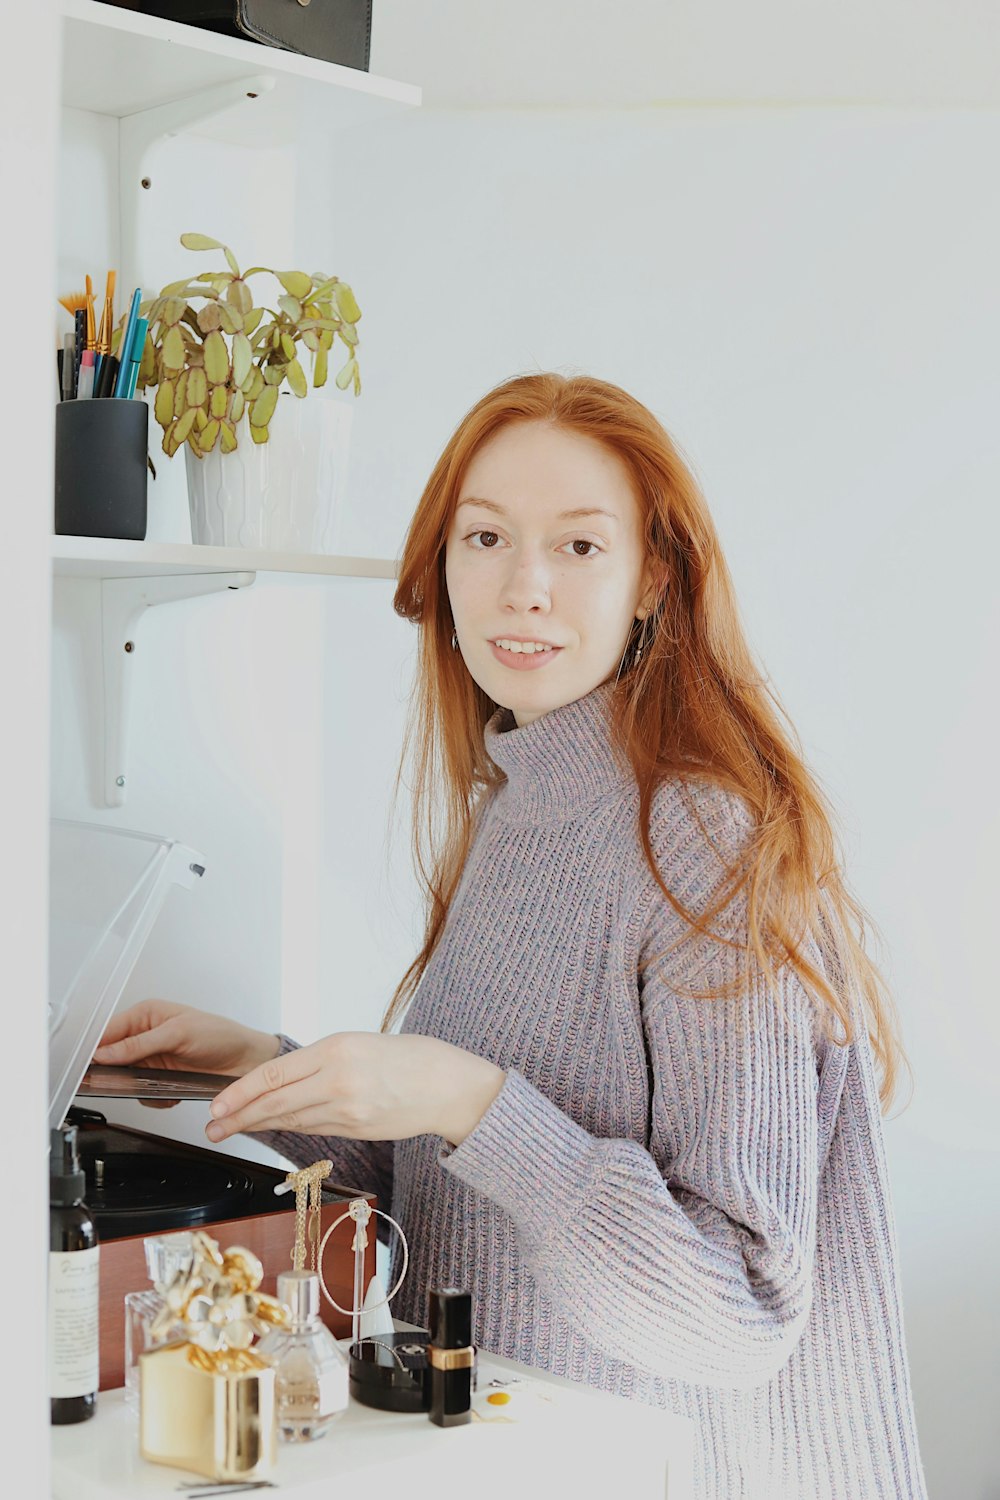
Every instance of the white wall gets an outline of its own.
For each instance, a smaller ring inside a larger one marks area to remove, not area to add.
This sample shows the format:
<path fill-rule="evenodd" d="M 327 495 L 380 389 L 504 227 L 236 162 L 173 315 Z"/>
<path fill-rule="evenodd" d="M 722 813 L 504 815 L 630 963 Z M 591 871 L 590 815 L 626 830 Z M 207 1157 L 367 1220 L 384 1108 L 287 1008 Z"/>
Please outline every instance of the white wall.
<path fill-rule="evenodd" d="M 574 0 L 508 0 L 500 7 L 492 0 L 378 0 L 373 9 L 372 68 L 391 77 L 420 81 L 425 106 L 460 105 L 478 109 L 513 105 L 634 106 L 639 103 L 864 104 L 875 102 L 920 106 L 1000 104 L 1000 77 L 996 68 L 997 20 L 995 8 L 975 0 L 948 0 L 948 5 L 894 0 L 756 0 L 752 7 L 735 0 L 620 0 L 613 5 Z"/>
<path fill-rule="evenodd" d="M 454 423 L 492 382 L 537 367 L 588 371 L 627 386 L 662 418 L 702 480 L 736 583 L 749 635 L 842 819 L 849 877 L 882 931 L 917 1085 L 910 1109 L 886 1122 L 918 1419 L 932 1493 L 987 1494 L 1000 1475 L 989 1441 L 997 1296 L 986 1256 L 998 1227 L 998 1137 L 988 1073 L 997 1027 L 985 923 L 995 894 L 996 811 L 983 789 L 994 720 L 986 661 L 995 634 L 997 257 L 1000 215 L 987 191 L 995 170 L 998 120 L 987 112 L 718 110 L 422 111 L 339 142 L 313 169 L 331 190 L 298 199 L 277 254 L 350 280 L 361 304 L 363 394 L 356 406 L 344 551 L 394 557 L 429 469 Z M 310 1034 L 340 1026 L 374 1026 L 420 932 L 403 828 L 383 879 L 385 817 L 412 668 L 413 632 L 390 612 L 391 583 L 350 579 L 290 584 L 271 576 L 243 592 L 150 611 L 141 627 L 129 801 L 118 814 L 89 803 L 96 744 L 78 672 L 93 672 L 94 603 L 85 586 L 60 586 L 54 647 L 54 810 L 180 836 L 206 854 L 204 889 L 173 896 L 125 995 L 164 994 Z M 225 199 L 222 228 L 192 199 L 189 227 L 231 238 L 238 253 L 258 256 L 259 190 Z M 150 534 L 185 539 L 182 491 L 173 488 Z M 174 1110 L 171 1129 L 199 1136 L 204 1115 Z"/>

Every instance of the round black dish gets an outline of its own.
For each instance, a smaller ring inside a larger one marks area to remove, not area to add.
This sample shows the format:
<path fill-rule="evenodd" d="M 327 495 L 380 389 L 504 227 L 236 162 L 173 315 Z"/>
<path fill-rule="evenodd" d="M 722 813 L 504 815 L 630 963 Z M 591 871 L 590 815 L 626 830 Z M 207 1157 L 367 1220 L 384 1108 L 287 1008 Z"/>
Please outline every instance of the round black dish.
<path fill-rule="evenodd" d="M 349 1393 L 362 1404 L 385 1410 L 420 1412 L 425 1410 L 424 1377 L 427 1366 L 426 1351 L 429 1334 L 425 1331 L 384 1334 L 352 1344 L 349 1349 Z"/>

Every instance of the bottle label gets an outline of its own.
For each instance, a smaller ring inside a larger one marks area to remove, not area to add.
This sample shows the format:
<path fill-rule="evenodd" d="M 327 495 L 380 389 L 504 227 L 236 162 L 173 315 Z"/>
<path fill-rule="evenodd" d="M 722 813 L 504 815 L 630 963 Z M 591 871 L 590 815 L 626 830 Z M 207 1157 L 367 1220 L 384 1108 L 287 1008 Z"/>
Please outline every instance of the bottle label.
<path fill-rule="evenodd" d="M 99 1385 L 98 1309 L 99 1305 L 99 1245 L 85 1250 L 49 1253 L 48 1306 L 49 1395 L 58 1398 L 82 1396 L 96 1393 Z"/>
<path fill-rule="evenodd" d="M 326 1371 L 320 1375 L 318 1380 L 319 1412 L 326 1415 L 346 1409 L 349 1401 L 348 1372 L 346 1365 Z"/>

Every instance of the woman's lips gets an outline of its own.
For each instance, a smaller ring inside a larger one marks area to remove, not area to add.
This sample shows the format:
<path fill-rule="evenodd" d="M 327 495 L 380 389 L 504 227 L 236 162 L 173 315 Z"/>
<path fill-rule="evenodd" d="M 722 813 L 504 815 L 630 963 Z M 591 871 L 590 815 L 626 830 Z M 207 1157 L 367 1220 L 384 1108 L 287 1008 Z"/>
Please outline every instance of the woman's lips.
<path fill-rule="evenodd" d="M 506 650 L 490 642 L 490 648 L 495 658 L 505 666 L 513 670 L 526 671 L 539 669 L 553 660 L 561 651 L 562 647 L 551 647 L 543 653 L 517 653 Z"/>

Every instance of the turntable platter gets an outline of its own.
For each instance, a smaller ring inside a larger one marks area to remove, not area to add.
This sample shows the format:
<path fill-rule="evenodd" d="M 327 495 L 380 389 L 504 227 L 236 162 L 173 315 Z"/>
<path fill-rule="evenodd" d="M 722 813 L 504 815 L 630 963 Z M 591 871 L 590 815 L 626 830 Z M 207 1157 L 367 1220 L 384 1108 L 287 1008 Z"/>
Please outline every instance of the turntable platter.
<path fill-rule="evenodd" d="M 186 1160 L 165 1155 L 99 1151 L 82 1155 L 86 1182 L 85 1197 L 101 1236 L 112 1238 L 186 1228 L 203 1223 L 241 1216 L 254 1197 L 254 1184 L 238 1164 Z"/>

